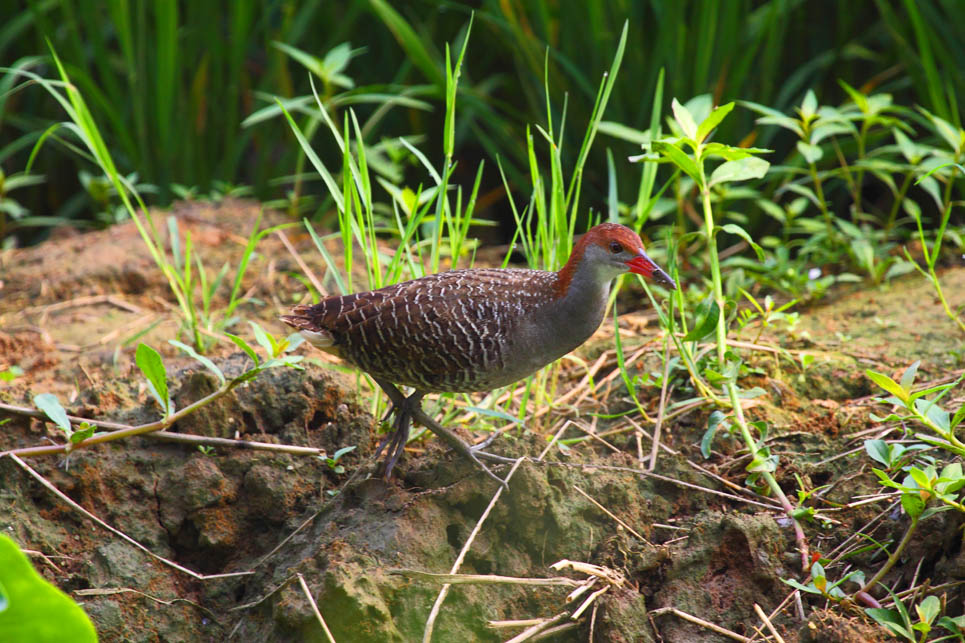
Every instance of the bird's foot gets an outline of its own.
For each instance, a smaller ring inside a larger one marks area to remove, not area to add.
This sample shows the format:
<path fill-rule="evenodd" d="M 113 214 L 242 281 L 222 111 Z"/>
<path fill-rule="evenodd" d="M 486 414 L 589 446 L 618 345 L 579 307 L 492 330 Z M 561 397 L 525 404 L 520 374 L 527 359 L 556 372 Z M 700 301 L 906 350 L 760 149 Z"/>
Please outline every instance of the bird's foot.
<path fill-rule="evenodd" d="M 488 439 L 479 445 L 471 446 L 464 441 L 452 431 L 438 423 L 426 414 L 420 407 L 411 409 L 413 419 L 427 428 L 445 441 L 449 446 L 462 455 L 473 462 L 488 475 L 500 483 L 508 493 L 508 485 L 504 480 L 493 473 L 480 459 L 481 458 L 500 463 L 513 463 L 513 459 L 488 453 L 481 450 L 490 444 L 492 439 Z"/>
<path fill-rule="evenodd" d="M 388 480 L 394 467 L 400 458 L 403 452 L 408 439 L 412 416 L 405 404 L 399 405 L 393 404 L 384 419 L 387 419 L 394 411 L 393 429 L 380 443 L 374 456 L 378 458 L 386 447 L 389 447 L 385 461 L 380 468 L 384 479 Z"/>

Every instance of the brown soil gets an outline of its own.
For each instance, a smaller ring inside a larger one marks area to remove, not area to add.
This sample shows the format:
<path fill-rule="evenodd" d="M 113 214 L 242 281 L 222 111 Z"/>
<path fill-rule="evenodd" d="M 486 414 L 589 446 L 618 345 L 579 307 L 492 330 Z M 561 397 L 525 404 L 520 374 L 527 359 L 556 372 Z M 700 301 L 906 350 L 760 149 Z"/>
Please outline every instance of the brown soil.
<path fill-rule="evenodd" d="M 337 641 L 419 641 L 440 586 L 410 572 L 448 573 L 498 486 L 430 438 L 415 442 L 389 483 L 371 475 L 377 436 L 369 394 L 359 395 L 355 376 L 305 348 L 306 370 L 273 369 L 170 429 L 176 432 L 336 450 L 357 444 L 339 474 L 321 458 L 224 447 L 205 453 L 191 446 L 141 436 L 59 456 L 25 459 L 29 466 L 79 504 L 154 553 L 202 574 L 245 573 L 201 580 L 156 560 L 62 502 L 10 457 L 0 457 L 0 528 L 31 551 L 42 574 L 81 602 L 105 641 L 322 641 L 323 633 L 298 579 L 300 573 Z M 476 537 L 459 572 L 521 577 L 582 576 L 548 569 L 562 558 L 606 567 L 624 577 L 555 640 L 639 641 L 724 641 L 728 638 L 661 608 L 672 608 L 750 637 L 762 626 L 754 604 L 770 615 L 792 591 L 781 579 L 804 581 L 792 530 L 782 514 L 730 498 L 767 499 L 727 488 L 722 479 L 744 486 L 746 460 L 734 438 L 718 436 L 711 459 L 703 460 L 698 447 L 711 409 L 704 407 L 677 416 L 665 426 L 655 477 L 640 476 L 636 436 L 631 430 L 550 450 L 544 462 L 522 463 Z M 781 458 L 777 476 L 788 495 L 828 485 L 807 500 L 837 522 L 805 525 L 811 549 L 826 554 L 859 529 L 879 543 L 897 543 L 908 520 L 895 510 L 869 528 L 864 526 L 889 505 L 885 500 L 840 510 L 836 507 L 880 490 L 861 442 L 886 431 L 870 431 L 875 391 L 863 372 L 868 367 L 894 375 L 921 358 L 920 382 L 959 374 L 965 360 L 962 340 L 921 278 L 911 277 L 878 289 L 858 290 L 804 312 L 795 330 L 766 335 L 758 342 L 790 350 L 790 359 L 770 351 L 742 350 L 754 370 L 741 383 L 767 392 L 747 405 L 750 417 L 770 422 L 769 445 Z M 153 421 L 160 414 L 134 364 L 133 349 L 140 340 L 162 351 L 178 409 L 214 390 L 218 383 L 204 368 L 166 343 L 181 327 L 175 303 L 132 224 L 56 239 L 38 247 L 0 255 L 0 372 L 16 364 L 25 374 L 0 385 L 0 402 L 28 407 L 34 394 L 53 392 L 73 415 L 131 424 Z M 566 609 L 569 587 L 454 584 L 435 624 L 435 641 L 506 640 L 524 628 L 492 629 L 489 621 L 550 617 Z M 593 395 L 572 397 L 495 441 L 493 450 L 513 457 L 538 454 L 569 418 L 602 432 L 628 426 L 627 419 L 590 416 L 634 409 L 612 365 L 613 325 L 609 322 L 577 355 L 587 365 L 605 356 Z M 254 204 L 232 201 L 219 204 L 184 203 L 172 210 L 212 273 L 228 261 L 230 281 L 258 209 Z M 913 546 L 885 581 L 900 590 L 929 579 L 932 587 L 965 578 L 959 513 L 945 512 L 925 520 Z M 274 234 L 261 241 L 243 288 L 260 303 L 243 304 L 238 313 L 280 335 L 286 332 L 276 317 L 304 294 L 298 264 Z M 804 597 L 804 621 L 791 600 L 770 618 L 786 641 L 861 641 L 887 638 L 861 610 Z M 647 346 L 630 370 L 643 375 L 661 368 L 653 317 L 642 310 L 620 317 L 625 354 Z M 1 410 L 0 451 L 63 441 L 54 425 Z M 228 375 L 241 372 L 248 358 L 223 341 L 208 354 Z M 828 570 L 835 578 L 854 567 L 873 575 L 883 558 L 871 548 Z M 286 232 L 316 275 L 325 273 L 308 237 L 297 228 Z M 578 385 L 584 370 L 569 360 L 557 373 L 557 399 Z M 965 269 L 942 274 L 953 307 L 965 303 Z M 656 416 L 660 389 L 642 385 L 636 393 L 649 414 Z M 476 414 L 449 415 L 462 432 L 488 421 Z M 945 589 L 948 615 L 961 614 L 962 591 Z M 817 358 L 805 372 L 794 361 L 802 350 Z M 619 310 L 632 311 L 637 298 L 626 292 Z M 949 408 L 963 404 L 961 388 L 947 397 Z M 262 226 L 283 222 L 282 216 L 268 212 Z M 586 436 L 572 423 L 563 438 Z M 596 500 L 623 524 L 587 500 L 577 489 Z M 629 418 L 651 430 L 636 410 Z M 248 337 L 246 323 L 231 329 Z M 754 339 L 753 325 L 739 339 Z M 693 396 L 674 391 L 674 401 Z"/>

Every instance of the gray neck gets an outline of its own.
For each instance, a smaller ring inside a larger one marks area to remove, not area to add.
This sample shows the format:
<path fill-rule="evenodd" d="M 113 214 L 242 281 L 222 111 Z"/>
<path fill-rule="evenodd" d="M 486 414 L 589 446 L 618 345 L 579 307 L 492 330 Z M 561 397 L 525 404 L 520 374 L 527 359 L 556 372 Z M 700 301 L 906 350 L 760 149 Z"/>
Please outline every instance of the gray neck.
<path fill-rule="evenodd" d="M 559 341 L 572 345 L 571 350 L 585 341 L 598 329 L 603 319 L 611 283 L 614 277 L 605 266 L 595 265 L 588 261 L 583 261 L 577 266 L 565 295 L 555 302 L 555 314 L 559 321 L 557 327 L 560 332 Z"/>

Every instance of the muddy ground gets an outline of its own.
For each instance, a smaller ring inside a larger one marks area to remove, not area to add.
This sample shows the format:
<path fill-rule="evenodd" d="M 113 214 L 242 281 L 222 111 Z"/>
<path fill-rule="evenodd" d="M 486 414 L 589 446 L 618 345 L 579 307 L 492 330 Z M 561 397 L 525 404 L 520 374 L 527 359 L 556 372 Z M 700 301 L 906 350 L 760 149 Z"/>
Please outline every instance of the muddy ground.
<path fill-rule="evenodd" d="M 299 579 L 303 579 L 336 641 L 420 641 L 441 585 L 415 572 L 448 573 L 499 486 L 432 439 L 415 440 L 389 483 L 372 475 L 377 435 L 371 397 L 354 377 L 304 347 L 306 370 L 272 370 L 170 429 L 185 434 L 321 448 L 330 455 L 345 446 L 358 446 L 334 467 L 319 457 L 219 446 L 202 452 L 197 446 L 138 437 L 51 457 L 26 458 L 24 463 L 88 511 L 159 556 L 201 575 L 237 574 L 201 579 L 150 556 L 69 506 L 10 457 L 0 458 L 0 527 L 29 551 L 38 570 L 82 604 L 105 641 L 322 641 L 325 637 Z M 557 373 L 556 406 L 540 405 L 525 430 L 510 425 L 491 448 L 499 454 L 532 457 L 521 464 L 472 541 L 458 572 L 528 578 L 587 575 L 548 567 L 561 559 L 593 564 L 611 571 L 587 593 L 608 586 L 578 619 L 552 637 L 561 641 L 730 641 L 679 611 L 760 641 L 766 633 L 753 607 L 761 606 L 785 641 L 867 641 L 887 638 L 859 609 L 805 597 L 799 604 L 782 579 L 804 580 L 792 529 L 770 500 L 744 490 L 746 458 L 735 439 L 720 437 L 706 461 L 698 450 L 711 408 L 693 406 L 664 423 L 655 476 L 639 473 L 653 427 L 637 411 L 615 419 L 598 417 L 634 409 L 615 367 L 612 324 L 608 323 L 576 356 L 596 367 L 592 392 L 578 363 L 568 359 Z M 807 501 L 834 521 L 804 524 L 811 549 L 827 555 L 860 530 L 879 543 L 895 543 L 908 524 L 890 497 L 849 506 L 882 490 L 861 447 L 863 439 L 901 434 L 868 418 L 876 407 L 866 367 L 893 374 L 920 358 L 920 381 L 947 381 L 964 367 L 963 341 L 922 278 L 912 276 L 880 287 L 837 291 L 805 311 L 795 330 L 767 330 L 744 355 L 756 370 L 744 383 L 767 391 L 748 405 L 748 415 L 770 422 L 769 446 L 781 459 L 777 477 L 789 496 L 828 484 Z M 0 372 L 16 364 L 24 373 L 0 385 L 0 402 L 26 407 L 35 393 L 54 392 L 72 415 L 129 424 L 149 423 L 160 416 L 132 359 L 137 340 L 162 352 L 178 409 L 214 390 L 217 381 L 201 367 L 165 342 L 178 334 L 179 318 L 163 278 L 130 224 L 95 233 L 69 235 L 0 256 Z M 533 623 L 497 629 L 490 622 L 550 618 L 566 610 L 569 587 L 479 583 L 452 586 L 434 624 L 434 641 L 507 640 Z M 960 514 L 945 512 L 927 520 L 904 560 L 884 580 L 897 591 L 929 581 L 932 587 L 965 579 Z M 181 204 L 172 211 L 213 273 L 225 261 L 235 267 L 258 210 L 251 203 Z M 304 294 L 299 265 L 274 234 L 262 240 L 243 288 L 259 302 L 243 305 L 238 313 L 284 335 L 277 316 Z M 621 296 L 621 336 L 634 373 L 656 371 L 662 344 L 652 313 L 634 309 L 640 294 L 629 290 Z M 53 424 L 1 410 L 0 451 L 63 441 Z M 829 569 L 834 576 L 862 568 L 870 578 L 884 557 L 869 547 Z M 209 354 L 229 375 L 243 370 L 247 357 L 222 341 Z M 953 307 L 965 303 L 965 268 L 951 268 L 941 275 Z M 325 273 L 306 235 L 295 229 L 287 233 L 314 274 Z M 448 421 L 465 435 L 492 420 L 457 411 Z M 660 388 L 642 385 L 637 396 L 651 418 L 658 415 Z M 956 584 L 943 590 L 949 616 L 962 614 L 963 591 Z M 549 450 L 542 462 L 534 460 L 563 426 L 562 439 L 596 437 Z M 803 351 L 816 358 L 806 371 L 793 363 Z M 751 343 L 759 330 L 753 323 L 738 338 Z M 950 395 L 952 409 L 963 404 L 965 390 Z M 674 390 L 668 408 L 692 395 Z M 266 212 L 264 225 L 284 220 Z"/>

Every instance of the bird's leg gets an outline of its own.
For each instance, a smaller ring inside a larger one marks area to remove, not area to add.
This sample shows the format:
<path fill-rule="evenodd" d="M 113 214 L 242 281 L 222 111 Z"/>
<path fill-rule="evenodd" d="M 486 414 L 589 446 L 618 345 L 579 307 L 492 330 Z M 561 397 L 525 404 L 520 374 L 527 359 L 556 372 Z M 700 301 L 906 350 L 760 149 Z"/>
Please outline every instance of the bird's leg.
<path fill-rule="evenodd" d="M 482 458 L 501 463 L 513 463 L 513 459 L 484 452 L 478 449 L 488 446 L 488 441 L 477 447 L 472 447 L 451 431 L 428 416 L 421 408 L 421 399 L 425 393 L 417 391 L 406 398 L 394 384 L 377 378 L 373 378 L 386 393 L 397 413 L 394 425 L 396 429 L 392 437 L 393 447 L 397 451 L 394 455 L 390 453 L 385 475 L 387 477 L 403 449 L 408 435 L 408 426 L 412 419 L 421 424 L 441 438 L 452 448 L 471 461 L 506 488 L 506 482 L 494 474 L 479 458 Z M 399 444 L 400 437 L 403 433 L 401 419 L 405 423 L 404 436 Z"/>
<path fill-rule="evenodd" d="M 377 458 L 386 446 L 390 444 L 384 465 L 383 477 L 387 480 L 398 460 L 401 456 L 408 439 L 412 416 L 410 410 L 412 402 L 418 405 L 419 401 L 423 394 L 416 392 L 409 398 L 405 398 L 393 384 L 377 380 L 390 399 L 391 407 L 387 413 L 386 418 L 394 412 L 393 431 L 382 440 L 376 451 Z"/>

